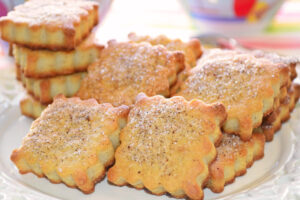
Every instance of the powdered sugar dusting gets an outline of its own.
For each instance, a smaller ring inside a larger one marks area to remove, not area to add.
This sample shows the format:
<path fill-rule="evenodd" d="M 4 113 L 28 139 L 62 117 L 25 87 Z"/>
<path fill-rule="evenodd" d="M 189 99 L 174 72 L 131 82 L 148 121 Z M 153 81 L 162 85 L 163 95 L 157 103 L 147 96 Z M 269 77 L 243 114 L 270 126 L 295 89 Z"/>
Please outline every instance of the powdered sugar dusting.
<path fill-rule="evenodd" d="M 113 114 L 113 112 L 105 106 L 91 103 L 89 105 L 81 103 L 79 99 L 68 100 L 59 98 L 55 100 L 53 104 L 49 105 L 43 113 L 41 117 L 34 121 L 32 125 L 29 133 L 25 138 L 23 142 L 22 149 L 31 153 L 35 157 L 41 161 L 50 161 L 58 165 L 71 164 L 79 161 L 83 162 L 91 156 L 96 156 L 96 149 L 104 142 L 107 146 L 108 138 L 107 133 L 110 129 L 106 127 L 108 122 L 109 124 L 115 123 L 117 119 Z"/>
<path fill-rule="evenodd" d="M 180 51 L 184 52 L 185 57 L 185 61 L 192 67 L 196 65 L 196 61 L 202 52 L 200 42 L 197 50 L 193 48 L 197 48 L 192 46 L 188 43 L 184 42 L 179 39 L 170 39 L 164 35 L 160 35 L 156 37 L 144 36 L 138 36 L 132 33 L 129 35 L 129 39 L 136 42 L 148 42 L 152 44 L 153 45 L 164 45 L 168 50 L 173 51 Z"/>
<path fill-rule="evenodd" d="M 74 24 L 80 22 L 80 16 L 88 16 L 88 10 L 92 10 L 96 3 L 91 1 L 75 0 L 32 0 L 18 6 L 14 10 L 9 13 L 7 18 L 14 20 L 12 21 L 27 23 L 32 26 L 37 25 L 43 25 L 47 24 L 49 26 L 62 27 L 69 26 L 70 29 Z"/>
<path fill-rule="evenodd" d="M 218 155 L 216 160 L 224 159 L 229 158 L 227 159 L 231 159 L 233 158 L 239 154 L 241 149 L 245 149 L 246 148 L 245 143 L 248 143 L 242 141 L 239 136 L 231 134 L 223 134 L 222 140 L 220 146 L 218 147 L 217 148 Z"/>
<path fill-rule="evenodd" d="M 176 75 L 176 70 L 175 61 L 172 53 L 168 51 L 162 46 L 152 46 L 147 43 L 142 43 L 138 44 L 129 42 L 125 43 L 117 43 L 112 41 L 107 48 L 102 51 L 101 56 L 98 63 L 88 69 L 88 76 L 83 82 L 78 94 L 82 98 L 86 99 L 92 97 L 98 100 L 98 102 L 109 102 L 116 106 L 123 105 L 121 104 L 129 105 L 133 104 L 138 93 L 143 92 L 150 96 L 161 94 L 168 93 L 170 85 L 169 81 L 169 77 Z"/>
<path fill-rule="evenodd" d="M 129 120 L 127 125 L 123 131 L 126 136 L 122 142 L 123 146 L 122 151 L 127 159 L 146 166 L 160 165 L 163 172 L 163 174 L 172 174 L 175 166 L 173 166 L 174 156 L 182 156 L 179 152 L 188 154 L 192 150 L 189 150 L 193 144 L 197 144 L 203 135 L 216 134 L 214 131 L 217 127 L 213 119 L 209 118 L 204 115 L 193 113 L 193 109 L 189 105 L 183 98 L 167 100 L 157 96 L 146 102 L 141 102 L 145 105 L 136 104 L 134 108 L 130 111 Z M 207 124 L 211 124 L 208 128 Z"/>
<path fill-rule="evenodd" d="M 275 63 L 281 63 L 291 65 L 289 64 L 299 63 L 300 61 L 299 57 L 293 56 L 286 56 L 277 54 L 273 52 L 267 52 L 260 50 L 256 50 L 251 52 L 255 57 L 260 58 L 265 58 L 270 60 Z"/>
<path fill-rule="evenodd" d="M 188 99 L 198 98 L 208 103 L 221 102 L 227 106 L 230 106 L 231 104 L 240 103 L 248 99 L 257 98 L 263 88 L 270 85 L 266 81 L 278 77 L 278 74 L 263 66 L 266 64 L 249 55 L 240 55 L 228 54 L 225 56 L 216 56 L 215 58 L 205 59 L 201 61 L 197 67 L 191 70 L 191 74 L 182 87 L 182 91 L 178 95 L 182 95 Z"/>

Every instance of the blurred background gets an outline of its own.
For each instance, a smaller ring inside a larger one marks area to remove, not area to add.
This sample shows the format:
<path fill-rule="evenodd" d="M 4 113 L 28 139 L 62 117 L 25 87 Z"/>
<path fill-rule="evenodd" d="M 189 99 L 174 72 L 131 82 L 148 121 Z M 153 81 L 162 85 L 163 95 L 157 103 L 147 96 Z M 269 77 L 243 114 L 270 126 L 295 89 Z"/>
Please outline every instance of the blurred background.
<path fill-rule="evenodd" d="M 205 37 L 209 36 L 228 37 L 232 37 L 245 46 L 251 48 L 256 48 L 275 51 L 285 54 L 293 54 L 298 55 L 300 52 L 300 0 L 195 0 L 110 0 L 97 0 L 100 4 L 99 14 L 101 23 L 97 32 L 97 37 L 105 44 L 109 39 L 126 40 L 128 32 L 135 32 L 141 35 L 154 35 L 165 34 L 170 37 L 186 39 L 192 37 L 198 36 Z M 24 0 L 0 0 L 0 16 L 6 15 L 8 11 L 17 5 L 24 2 Z M 8 45 L 2 41 L 0 45 L 0 54 L 7 51 Z"/>

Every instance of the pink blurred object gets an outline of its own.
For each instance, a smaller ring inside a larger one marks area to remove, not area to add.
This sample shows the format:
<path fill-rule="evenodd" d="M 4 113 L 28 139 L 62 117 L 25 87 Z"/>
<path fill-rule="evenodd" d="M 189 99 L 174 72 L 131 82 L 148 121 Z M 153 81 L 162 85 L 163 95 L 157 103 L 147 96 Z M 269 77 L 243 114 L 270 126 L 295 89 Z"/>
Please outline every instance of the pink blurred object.
<path fill-rule="evenodd" d="M 13 0 L 0 0 L 0 17 L 3 16 L 7 15 L 8 11 L 10 11 L 14 6 L 15 5 Z"/>
<path fill-rule="evenodd" d="M 0 17 L 3 16 L 5 16 L 6 15 L 8 10 L 6 6 L 3 2 L 0 2 Z"/>
<path fill-rule="evenodd" d="M 3 16 L 7 15 L 7 13 L 11 10 L 17 5 L 24 3 L 24 0 L 0 0 L 0 17 Z"/>

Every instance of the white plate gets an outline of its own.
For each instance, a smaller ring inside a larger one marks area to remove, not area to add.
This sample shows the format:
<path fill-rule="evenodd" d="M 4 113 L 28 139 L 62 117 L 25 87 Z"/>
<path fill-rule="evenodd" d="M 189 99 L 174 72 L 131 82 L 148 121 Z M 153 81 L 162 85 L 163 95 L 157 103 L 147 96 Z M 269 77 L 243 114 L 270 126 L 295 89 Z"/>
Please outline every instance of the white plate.
<path fill-rule="evenodd" d="M 32 120 L 21 115 L 19 110 L 18 103 L 22 95 L 22 87 L 16 83 L 13 70 L 11 68 L 0 74 L 0 200 L 19 200 L 62 199 L 117 200 L 121 199 L 140 200 L 155 199 L 159 200 L 168 199 L 173 199 L 168 196 L 157 196 L 151 195 L 143 190 L 137 190 L 126 186 L 119 187 L 108 184 L 106 178 L 95 186 L 95 192 L 89 195 L 85 195 L 78 190 L 69 188 L 62 184 L 53 184 L 44 178 L 38 178 L 32 174 L 20 175 L 17 169 L 10 160 L 10 156 L 13 149 L 19 147 L 22 139 L 29 129 Z M 281 129 L 275 136 L 272 142 L 266 143 L 265 150 L 265 155 L 263 159 L 256 161 L 244 176 L 236 178 L 235 182 L 225 187 L 224 192 L 217 194 L 212 193 L 207 189 L 205 189 L 205 199 L 251 199 L 255 200 L 294 199 L 300 199 L 300 103 L 293 112 L 292 116 L 288 123 L 284 124 Z"/>
<path fill-rule="evenodd" d="M 129 200 L 152 199 L 170 199 L 170 197 L 165 195 L 161 196 L 155 196 L 145 192 L 144 190 L 137 190 L 126 186 L 122 187 L 118 187 L 108 184 L 106 178 L 97 184 L 94 193 L 87 195 L 83 194 L 79 190 L 66 187 L 64 184 L 53 184 L 44 178 L 38 178 L 32 174 L 20 175 L 17 169 L 10 160 L 10 155 L 13 149 L 19 147 L 22 139 L 29 129 L 32 120 L 21 115 L 18 106 L 2 103 L 0 107 L 0 199 L 12 199 L 24 197 L 30 199 L 50 199 L 54 198 L 65 199 L 87 199 L 91 200 L 95 199 L 100 200 L 131 199 Z M 248 171 L 246 175 L 237 178 L 233 184 L 226 186 L 224 192 L 217 194 L 212 193 L 207 189 L 205 189 L 205 199 L 224 198 L 234 199 L 239 198 L 243 199 L 252 197 L 256 199 L 260 197 L 263 199 L 275 195 L 276 199 L 281 198 L 289 198 L 300 193 L 300 171 L 299 166 L 300 162 L 299 145 L 299 132 L 293 131 L 299 128 L 299 117 L 300 105 L 294 112 L 291 120 L 283 125 L 281 130 L 275 136 L 274 140 L 265 146 L 265 155 L 263 159 L 255 162 L 253 166 Z"/>

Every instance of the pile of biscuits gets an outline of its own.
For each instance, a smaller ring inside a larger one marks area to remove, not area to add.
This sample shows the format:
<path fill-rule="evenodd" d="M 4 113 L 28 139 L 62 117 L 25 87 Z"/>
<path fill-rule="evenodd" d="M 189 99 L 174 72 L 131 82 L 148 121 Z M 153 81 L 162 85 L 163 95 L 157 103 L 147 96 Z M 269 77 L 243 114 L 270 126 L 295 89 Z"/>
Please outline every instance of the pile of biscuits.
<path fill-rule="evenodd" d="M 84 1 L 76 1 L 62 0 L 58 1 L 48 0 L 44 1 L 32 0 L 22 5 L 18 6 L 6 16 L 1 18 L 0 24 L 2 39 L 8 41 L 12 46 L 13 55 L 15 59 L 17 79 L 21 81 L 29 96 L 21 102 L 21 112 L 25 115 L 35 118 L 39 116 L 42 110 L 53 101 L 53 97 L 59 94 L 63 94 L 68 97 L 73 96 L 79 88 L 81 81 L 86 74 L 87 68 L 100 54 L 103 47 L 96 39 L 94 33 L 89 34 L 93 28 L 98 22 L 98 4 L 94 2 Z"/>
<path fill-rule="evenodd" d="M 219 49 L 203 50 L 199 41 L 195 39 L 185 42 L 178 39 L 173 40 L 165 36 L 151 37 L 130 33 L 127 42 L 109 41 L 99 54 L 98 59 L 90 65 L 84 78 L 67 83 L 67 88 L 79 87 L 70 93 L 60 89 L 54 85 L 50 102 L 54 99 L 33 123 L 21 146 L 13 151 L 11 159 L 22 174 L 31 172 L 40 177 L 46 177 L 53 183 L 64 183 L 71 187 L 76 187 L 85 193 L 93 192 L 95 184 L 104 178 L 107 170 L 107 180 L 118 187 L 127 184 L 139 189 L 145 188 L 154 194 L 159 195 L 167 193 L 176 198 L 202 199 L 205 187 L 216 193 L 222 192 L 227 184 L 232 183 L 237 176 L 242 176 L 253 163 L 264 156 L 265 141 L 271 142 L 275 133 L 289 117 L 300 95 L 300 86 L 292 82 L 297 75 L 295 66 L 300 62 L 297 58 L 258 51 L 225 50 Z M 72 0 L 74 8 L 68 15 L 70 20 L 75 19 L 74 14 L 82 7 L 89 8 L 88 1 Z M 27 115 L 38 116 L 34 110 L 42 105 L 41 100 L 33 99 Z M 14 53 L 17 61 L 18 56 L 19 42 L 8 40 L 14 43 Z M 17 24 L 17 14 L 12 14 L 8 16 L 15 20 L 11 26 Z M 2 18 L 0 24 L 1 30 L 5 30 L 4 21 L 8 19 Z M 17 9 L 22 10 L 33 4 L 27 3 Z M 79 55 L 75 59 L 86 60 L 86 55 Z M 35 94 L 48 90 L 40 87 Z M 49 3 L 56 9 L 60 3 Z M 21 73 L 25 74 L 25 67 L 21 67 Z M 53 65 L 48 70 L 58 70 Z M 67 0 L 55 0 L 63 4 Z M 56 53 L 49 50 L 42 50 L 47 52 Z"/>

